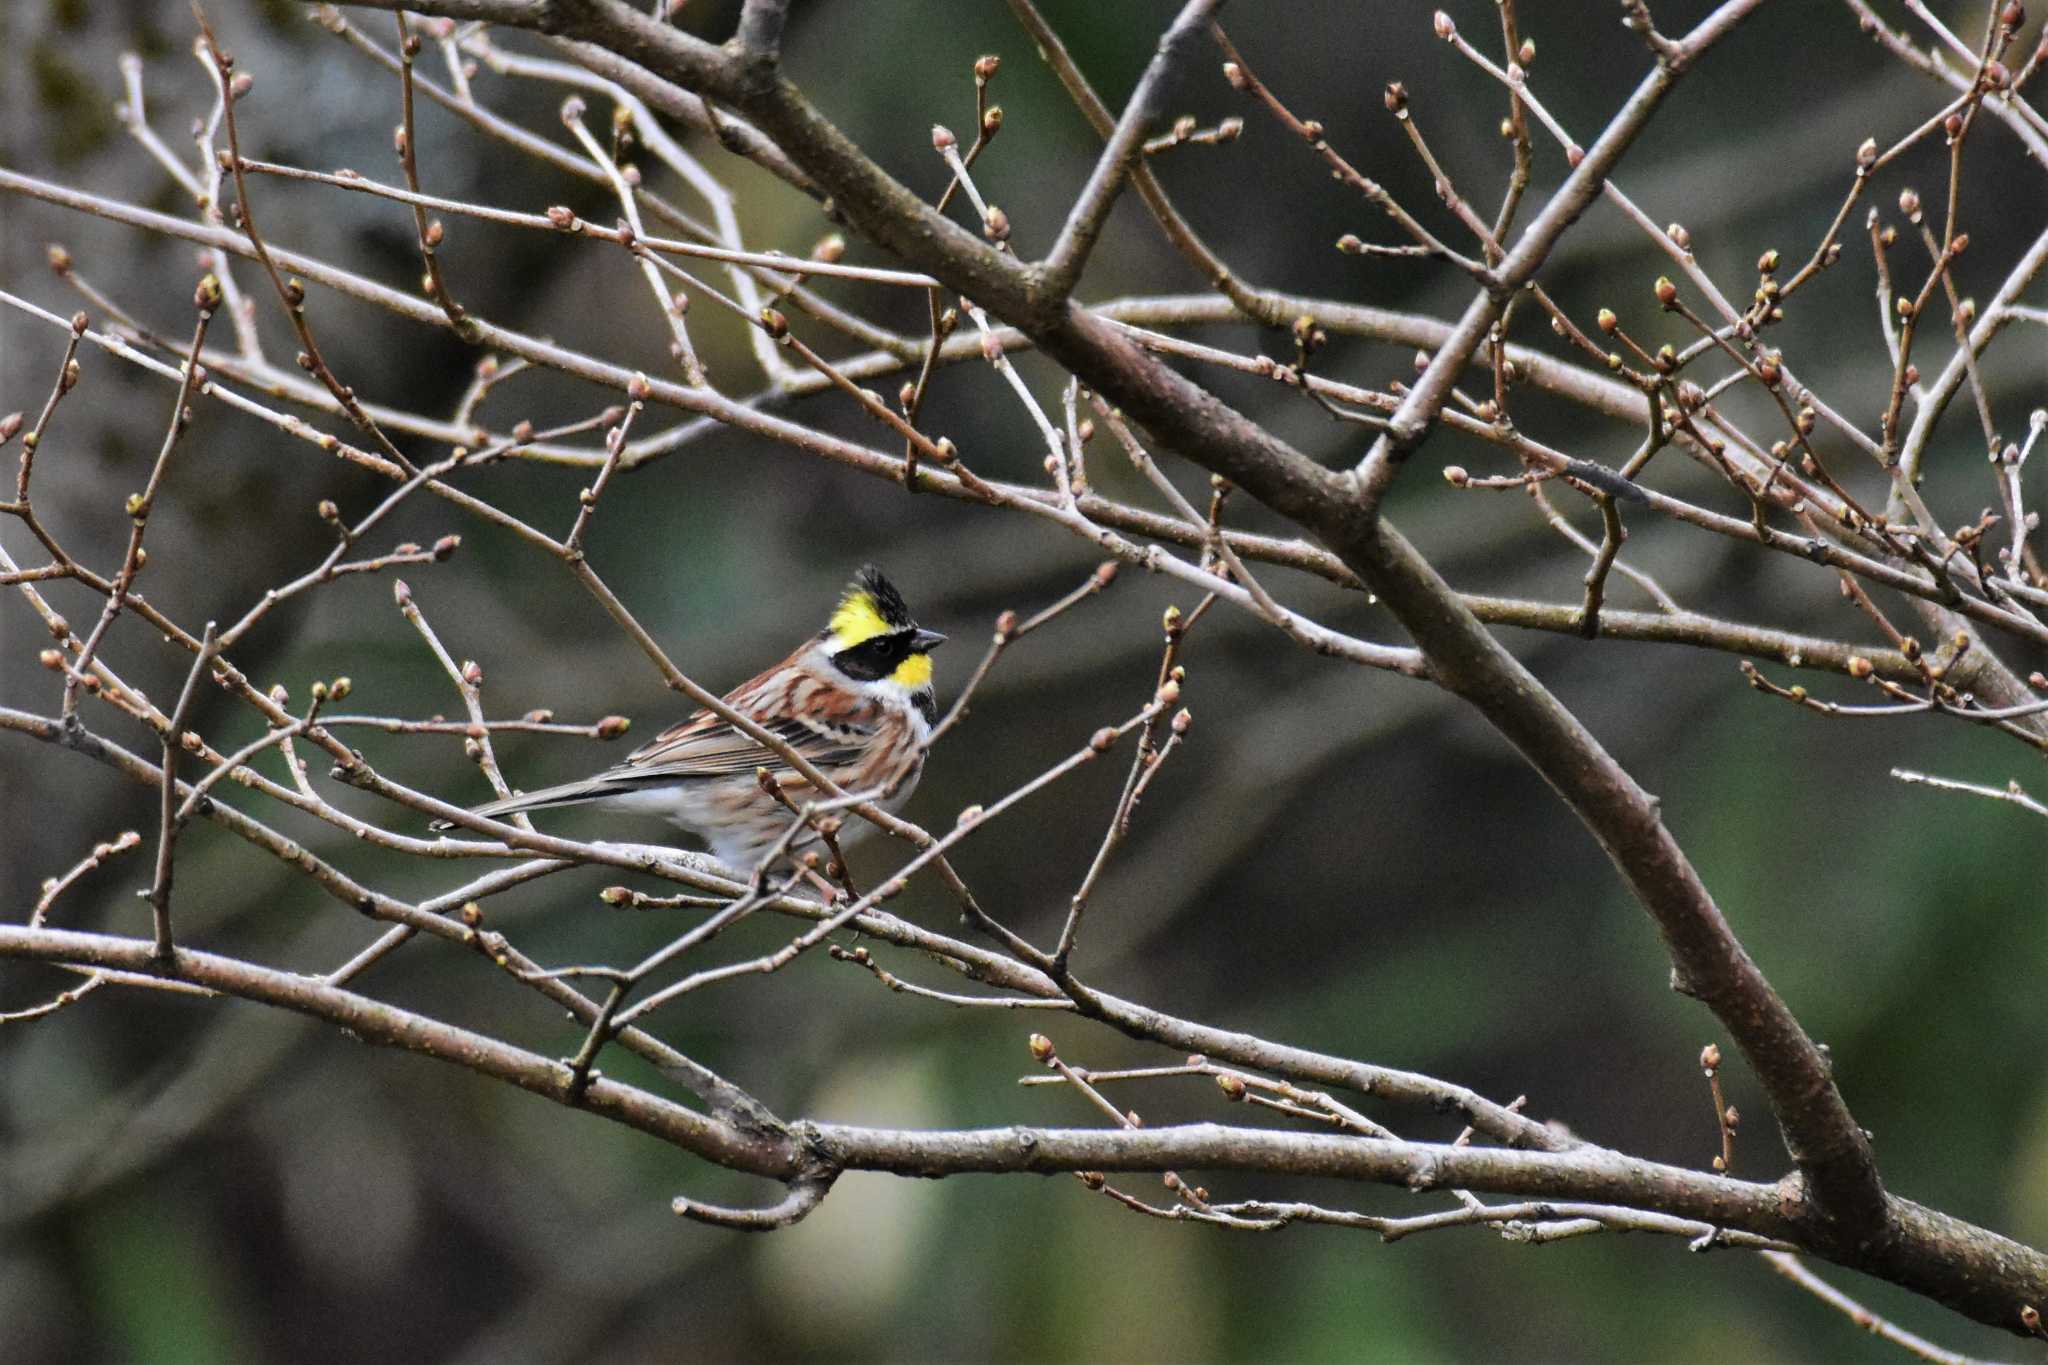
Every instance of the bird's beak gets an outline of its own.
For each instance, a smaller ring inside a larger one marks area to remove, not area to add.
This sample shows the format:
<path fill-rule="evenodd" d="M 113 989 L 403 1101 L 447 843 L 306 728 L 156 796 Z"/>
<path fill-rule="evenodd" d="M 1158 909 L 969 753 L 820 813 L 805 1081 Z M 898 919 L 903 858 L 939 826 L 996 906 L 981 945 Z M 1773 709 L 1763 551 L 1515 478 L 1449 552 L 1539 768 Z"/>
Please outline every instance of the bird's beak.
<path fill-rule="evenodd" d="M 947 641 L 948 636 L 920 628 L 913 633 L 911 640 L 912 652 L 917 653 L 926 652 Z"/>

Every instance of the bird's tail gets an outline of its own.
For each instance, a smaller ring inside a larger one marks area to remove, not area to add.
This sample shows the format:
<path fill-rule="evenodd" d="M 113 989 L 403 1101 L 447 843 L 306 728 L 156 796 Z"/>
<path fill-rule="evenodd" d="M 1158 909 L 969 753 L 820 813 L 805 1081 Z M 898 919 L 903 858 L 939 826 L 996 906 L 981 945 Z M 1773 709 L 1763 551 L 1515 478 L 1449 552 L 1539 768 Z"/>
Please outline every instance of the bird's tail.
<path fill-rule="evenodd" d="M 472 808 L 473 813 L 480 816 L 493 817 L 545 808 L 585 803 L 634 791 L 642 784 L 626 778 L 600 775 L 591 778 L 497 800 Z M 430 823 L 430 829 L 438 832 L 456 828 L 452 821 L 437 820 Z"/>

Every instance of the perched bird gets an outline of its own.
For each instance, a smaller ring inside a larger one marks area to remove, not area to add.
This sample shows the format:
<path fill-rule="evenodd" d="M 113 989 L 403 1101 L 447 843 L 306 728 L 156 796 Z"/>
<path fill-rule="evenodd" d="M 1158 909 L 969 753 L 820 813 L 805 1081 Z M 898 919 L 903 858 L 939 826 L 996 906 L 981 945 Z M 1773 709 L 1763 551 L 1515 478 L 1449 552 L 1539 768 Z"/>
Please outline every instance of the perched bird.
<path fill-rule="evenodd" d="M 892 812 L 907 799 L 922 772 L 925 744 L 936 714 L 931 653 L 947 637 L 918 627 L 897 589 L 871 564 L 849 584 L 824 628 L 779 663 L 728 693 L 723 701 L 781 739 L 847 792 L 886 788 L 879 804 Z M 757 774 L 762 767 L 799 808 L 813 789 L 773 751 L 707 710 L 699 710 L 627 756 L 623 762 L 590 778 L 476 806 L 477 815 L 492 816 L 579 803 L 595 803 L 604 809 L 659 816 L 704 840 L 713 856 L 737 870 L 751 870 L 767 855 L 795 817 L 761 787 Z M 867 827 L 857 818 L 846 826 L 847 836 Z"/>

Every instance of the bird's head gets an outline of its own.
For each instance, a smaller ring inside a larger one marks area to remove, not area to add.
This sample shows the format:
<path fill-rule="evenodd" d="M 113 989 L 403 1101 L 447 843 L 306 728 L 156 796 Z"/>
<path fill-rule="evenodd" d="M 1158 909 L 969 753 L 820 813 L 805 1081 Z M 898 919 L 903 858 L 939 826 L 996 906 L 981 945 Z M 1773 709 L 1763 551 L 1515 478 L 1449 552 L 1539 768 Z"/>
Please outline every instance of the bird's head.
<path fill-rule="evenodd" d="M 819 638 L 832 664 L 849 678 L 860 683 L 888 682 L 912 693 L 929 692 L 933 671 L 930 652 L 947 638 L 917 626 L 899 592 L 876 567 L 867 564 L 847 587 Z"/>

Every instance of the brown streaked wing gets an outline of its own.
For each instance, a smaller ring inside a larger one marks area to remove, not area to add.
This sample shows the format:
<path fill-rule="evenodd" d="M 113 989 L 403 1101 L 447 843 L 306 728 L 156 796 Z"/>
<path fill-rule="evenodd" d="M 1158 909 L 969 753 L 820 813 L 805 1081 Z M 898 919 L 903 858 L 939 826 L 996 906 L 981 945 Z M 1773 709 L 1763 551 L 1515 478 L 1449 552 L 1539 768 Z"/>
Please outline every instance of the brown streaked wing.
<path fill-rule="evenodd" d="M 729 693 L 726 699 L 821 769 L 840 767 L 861 760 L 871 740 L 880 709 L 875 702 L 832 686 L 811 671 L 785 662 Z M 721 777 L 750 773 L 763 766 L 773 770 L 785 767 L 779 755 L 702 709 L 639 748 L 606 775 L 643 781 L 685 777 Z"/>

